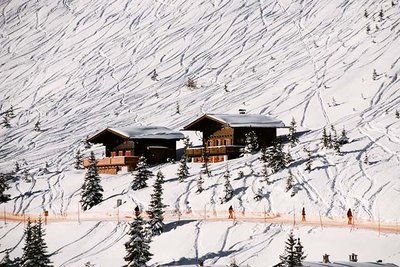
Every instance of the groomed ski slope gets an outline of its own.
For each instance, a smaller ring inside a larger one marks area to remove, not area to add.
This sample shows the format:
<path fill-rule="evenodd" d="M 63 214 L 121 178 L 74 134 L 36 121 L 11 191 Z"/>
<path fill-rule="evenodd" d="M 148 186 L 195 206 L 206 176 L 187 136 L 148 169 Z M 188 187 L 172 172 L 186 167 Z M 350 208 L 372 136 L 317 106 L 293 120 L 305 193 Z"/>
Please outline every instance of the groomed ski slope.
<path fill-rule="evenodd" d="M 206 179 L 204 192 L 198 196 L 195 192 L 200 165 L 190 164 L 191 177 L 184 183 L 177 183 L 176 165 L 156 166 L 166 174 L 165 202 L 172 209 L 178 205 L 183 211 L 188 200 L 193 210 L 213 209 L 226 210 L 232 203 L 237 211 L 271 212 L 289 215 L 305 206 L 309 215 L 342 218 L 349 207 L 359 219 L 396 223 L 400 218 L 400 181 L 399 175 L 400 120 L 395 118 L 395 109 L 399 109 L 400 24 L 400 3 L 387 1 L 211 1 L 53 1 L 29 2 L 14 0 L 0 2 L 0 113 L 13 106 L 15 115 L 11 120 L 11 129 L 0 128 L 0 167 L 2 172 L 11 171 L 17 161 L 30 172 L 30 182 L 21 178 L 14 181 L 9 192 L 14 198 L 0 207 L 17 214 L 39 213 L 46 209 L 52 214 L 76 212 L 84 171 L 73 171 L 73 158 L 85 137 L 105 128 L 135 125 L 158 125 L 178 129 L 205 112 L 222 113 L 237 113 L 238 108 L 246 108 L 248 113 L 267 114 L 278 118 L 288 124 L 293 116 L 303 132 L 299 145 L 290 151 L 295 161 L 289 165 L 299 189 L 294 198 L 284 191 L 288 170 L 270 176 L 272 184 L 264 187 L 264 197 L 259 203 L 252 199 L 262 183 L 259 176 L 262 167 L 257 154 L 228 162 L 235 194 L 233 201 L 220 205 L 226 163 L 212 165 L 213 178 Z M 216 253 L 206 258 L 210 264 L 226 264 L 236 253 L 240 263 L 256 266 L 267 261 L 273 264 L 282 250 L 289 226 L 270 226 L 278 229 L 275 237 L 269 230 L 262 238 L 263 247 L 270 240 L 275 245 L 256 252 L 257 247 L 251 233 L 241 229 L 266 228 L 264 224 L 238 223 L 236 235 L 227 235 L 252 251 L 245 257 L 246 249 L 229 247 L 192 234 L 192 239 L 202 239 L 203 252 L 187 254 L 185 250 L 195 251 L 188 233 L 206 232 L 205 226 L 213 223 L 193 222 L 176 229 L 173 236 L 181 235 L 182 239 L 169 237 L 170 232 L 156 239 L 152 245 L 155 255 L 153 263 L 166 263 L 183 257 L 194 258 Z M 111 254 L 122 261 L 125 223 L 82 223 L 89 229 L 107 225 L 108 231 L 91 231 L 92 237 L 71 223 L 65 233 L 71 236 L 71 241 L 53 237 L 58 235 L 50 233 L 58 226 L 65 230 L 64 224 L 49 224 L 47 240 L 56 265 L 72 266 L 89 260 L 106 267 Z M 374 260 L 379 258 L 400 264 L 399 236 L 391 234 L 378 236 L 376 232 L 325 229 L 314 238 L 312 234 L 321 231 L 301 227 L 299 231 L 311 260 L 320 260 L 322 252 L 334 255 L 336 260 L 343 260 L 358 247 L 361 259 Z M 116 198 L 124 201 L 121 209 L 132 210 L 136 204 L 147 206 L 152 187 L 136 192 L 128 189 L 133 176 L 127 175 L 103 176 L 106 200 L 93 211 L 115 211 Z M 342 147 L 342 157 L 319 147 L 322 128 L 333 124 L 339 133 L 344 126 L 352 142 Z M 20 256 L 23 225 L 10 223 L 2 227 L 1 252 L 14 247 L 11 256 Z M 320 245 L 312 245 L 326 235 L 337 238 L 338 244 L 332 254 Z M 103 238 L 111 243 L 99 253 L 81 251 L 81 245 L 67 245 L 79 239 L 88 246 L 87 250 L 98 250 L 91 242 L 97 240 L 103 247 Z M 312 151 L 313 171 L 305 172 L 305 147 Z M 159 249 L 175 242 L 183 247 L 176 255 Z M 190 76 L 196 80 L 197 88 L 189 89 L 184 84 Z M 214 231 L 224 233 L 228 228 L 229 222 L 222 222 Z M 38 175 L 47 160 L 50 174 Z M 347 243 L 347 234 L 363 246 Z M 40 121 L 41 132 L 32 131 L 36 121 Z M 158 75 L 156 81 L 149 78 L 154 68 Z M 239 169 L 245 173 L 244 179 L 237 179 Z M 191 133 L 192 141 L 198 142 L 198 136 Z M 373 80 L 372 73 L 375 68 L 378 76 Z M 367 153 L 370 164 L 363 164 Z M 378 14 L 382 7 L 383 20 Z M 101 155 L 101 147 L 95 149 Z"/>

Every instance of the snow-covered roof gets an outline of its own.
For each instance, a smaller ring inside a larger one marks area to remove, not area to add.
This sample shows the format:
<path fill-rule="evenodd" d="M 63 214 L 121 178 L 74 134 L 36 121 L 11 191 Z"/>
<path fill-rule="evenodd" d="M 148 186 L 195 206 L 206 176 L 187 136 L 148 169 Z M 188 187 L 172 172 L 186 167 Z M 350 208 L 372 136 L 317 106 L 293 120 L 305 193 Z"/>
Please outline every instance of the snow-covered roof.
<path fill-rule="evenodd" d="M 108 128 L 102 131 L 89 139 L 89 141 L 93 140 L 100 136 L 106 132 L 110 132 L 129 139 L 158 139 L 173 140 L 184 139 L 184 135 L 178 131 L 174 131 L 166 127 L 154 126 L 129 126 L 131 127 L 115 128 Z"/>
<path fill-rule="evenodd" d="M 184 128 L 188 130 L 193 126 L 203 119 L 208 118 L 233 128 L 249 127 L 258 128 L 282 128 L 286 126 L 282 121 L 272 117 L 264 115 L 256 114 L 205 114 Z"/>

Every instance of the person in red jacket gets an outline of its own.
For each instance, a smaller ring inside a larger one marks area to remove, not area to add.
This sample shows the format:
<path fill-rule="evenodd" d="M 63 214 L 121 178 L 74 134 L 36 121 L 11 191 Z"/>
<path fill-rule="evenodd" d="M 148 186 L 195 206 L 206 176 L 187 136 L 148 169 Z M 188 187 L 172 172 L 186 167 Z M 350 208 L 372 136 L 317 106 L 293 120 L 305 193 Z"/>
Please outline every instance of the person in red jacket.
<path fill-rule="evenodd" d="M 348 223 L 348 224 L 352 224 L 353 222 L 353 217 L 351 209 L 349 208 L 347 213 Z"/>
<path fill-rule="evenodd" d="M 306 216 L 305 209 L 303 206 L 302 211 L 302 220 L 303 222 L 306 221 Z"/>
<path fill-rule="evenodd" d="M 229 215 L 228 219 L 233 219 L 233 211 L 234 213 L 233 208 L 231 205 L 228 210 Z"/>

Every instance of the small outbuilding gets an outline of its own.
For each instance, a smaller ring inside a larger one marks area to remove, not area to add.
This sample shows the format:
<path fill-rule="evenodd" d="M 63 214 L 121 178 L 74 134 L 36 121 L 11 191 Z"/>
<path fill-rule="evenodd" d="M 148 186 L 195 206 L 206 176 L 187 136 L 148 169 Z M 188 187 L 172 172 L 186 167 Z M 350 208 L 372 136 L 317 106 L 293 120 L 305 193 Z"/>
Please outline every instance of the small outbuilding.
<path fill-rule="evenodd" d="M 183 128 L 187 131 L 198 131 L 202 132 L 203 145 L 199 147 L 194 147 L 186 150 L 186 156 L 191 157 L 193 162 L 202 162 L 204 153 L 210 162 L 219 162 L 238 157 L 245 145 L 245 134 L 254 131 L 257 136 L 260 146 L 267 146 L 271 145 L 277 134 L 277 128 L 286 128 L 282 121 L 269 116 L 254 114 L 246 114 L 242 112 L 239 114 L 204 114 Z"/>
<path fill-rule="evenodd" d="M 149 164 L 155 164 L 167 162 L 167 158 L 176 159 L 176 141 L 184 139 L 184 135 L 178 131 L 174 131 L 166 127 L 148 126 L 131 126 L 133 127 L 115 128 L 108 128 L 87 139 L 91 143 L 100 143 L 104 145 L 105 149 L 105 157 L 98 160 L 97 165 L 100 173 L 116 174 L 119 170 L 124 169 L 131 172 L 136 166 L 141 155 L 145 156 Z M 84 167 L 90 166 L 88 160 L 84 160 Z"/>

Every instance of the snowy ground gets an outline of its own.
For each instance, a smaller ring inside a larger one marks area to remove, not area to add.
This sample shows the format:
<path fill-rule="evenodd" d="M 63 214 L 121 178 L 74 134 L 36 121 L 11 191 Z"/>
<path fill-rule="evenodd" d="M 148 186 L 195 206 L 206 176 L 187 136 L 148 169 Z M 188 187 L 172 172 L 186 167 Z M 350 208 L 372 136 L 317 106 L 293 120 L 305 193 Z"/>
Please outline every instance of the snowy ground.
<path fill-rule="evenodd" d="M 84 172 L 72 170 L 75 151 L 81 147 L 83 138 L 105 128 L 152 124 L 179 129 L 204 112 L 237 113 L 238 108 L 245 108 L 249 113 L 273 115 L 288 124 L 293 116 L 305 132 L 300 138 L 301 143 L 291 151 L 294 161 L 290 166 L 299 190 L 294 197 L 284 191 L 288 171 L 283 171 L 271 176 L 272 185 L 264 186 L 264 197 L 259 203 L 253 200 L 256 190 L 263 185 L 258 174 L 262 167 L 256 155 L 229 162 L 235 193 L 234 199 L 223 206 L 219 202 L 226 163 L 212 165 L 213 177 L 205 181 L 206 190 L 200 195 L 195 194 L 196 178 L 199 172 L 199 165 L 191 165 L 191 177 L 184 183 L 178 183 L 175 176 L 177 165 L 159 166 L 166 176 L 165 201 L 171 210 L 179 206 L 183 211 L 188 200 L 193 210 L 226 210 L 232 203 L 237 211 L 278 213 L 289 215 L 305 206 L 309 215 L 342 218 L 349 207 L 353 209 L 357 219 L 395 223 L 400 220 L 400 120 L 394 116 L 400 101 L 400 2 L 383 0 L 347 1 L 309 0 L 298 2 L 286 0 L 231 1 L 227 0 L 193 1 L 176 0 L 156 1 L 103 0 L 95 1 L 33 1 L 0 1 L 0 114 L 13 106 L 15 115 L 11 120 L 11 129 L 0 128 L 0 168 L 2 172 L 12 171 L 17 160 L 30 174 L 31 183 L 21 179 L 13 181 L 10 192 L 13 199 L 0 207 L 8 212 L 36 214 L 46 209 L 51 215 L 76 212 Z M 233 255 L 243 264 L 275 263 L 290 226 L 284 226 L 274 237 L 270 231 L 260 235 L 261 247 L 253 236 L 268 227 L 263 224 L 241 223 L 231 229 L 238 234 L 230 241 L 206 242 L 202 236 L 211 224 L 222 237 L 229 227 L 229 222 L 207 223 L 195 221 L 181 226 L 157 239 L 151 247 L 156 254 L 152 262 L 164 263 L 183 258 L 208 257 L 209 263 L 226 264 Z M 348 254 L 356 251 L 345 236 L 350 234 L 355 241 L 366 245 L 357 246 L 361 260 L 375 260 L 379 258 L 400 264 L 400 240 L 397 235 L 358 231 L 349 233 L 348 229 L 325 229 L 321 232 L 304 227 L 299 230 L 311 260 L 320 260 L 321 254 L 328 253 L 336 260 L 346 260 Z M 48 241 L 55 263 L 72 266 L 87 259 L 99 264 L 111 255 L 123 255 L 124 224 L 86 222 L 79 226 L 69 223 L 74 230 L 68 231 L 69 242 L 79 240 L 88 246 L 86 254 L 80 256 L 82 244 L 78 246 L 53 237 L 57 235 L 56 227 L 65 228 L 62 224 L 49 224 Z M 121 210 L 131 211 L 136 204 L 147 206 L 151 188 L 136 192 L 129 190 L 131 174 L 103 177 L 106 201 L 93 211 L 115 212 L 116 199 L 123 199 Z M 332 123 L 339 132 L 345 127 L 352 142 L 344 147 L 342 157 L 318 147 L 323 126 L 329 128 Z M 0 252 L 13 247 L 12 257 L 20 254 L 22 226 L 9 223 L 1 229 Z M 172 239 L 171 232 L 188 242 L 177 254 L 163 255 L 158 248 Z M 325 234 L 338 239 L 333 253 L 318 243 Z M 302 148 L 310 148 L 314 160 L 312 173 L 304 172 L 306 155 Z M 198 87 L 191 90 L 184 85 L 190 76 L 196 80 Z M 48 161 L 50 174 L 40 176 L 38 170 Z M 158 74 L 156 81 L 149 78 L 155 68 Z M 36 121 L 40 121 L 41 131 L 33 131 Z M 197 251 L 193 246 L 197 236 L 201 243 Z M 262 256 L 256 258 L 257 250 L 265 245 Z M 237 180 L 238 170 L 243 170 L 245 177 Z M 375 68 L 378 76 L 373 80 L 372 73 Z M 384 15 L 382 20 L 378 14 L 382 8 Z M 362 163 L 368 154 L 369 164 Z M 198 135 L 192 134 L 195 143 Z M 100 244 L 94 248 L 92 242 Z"/>

